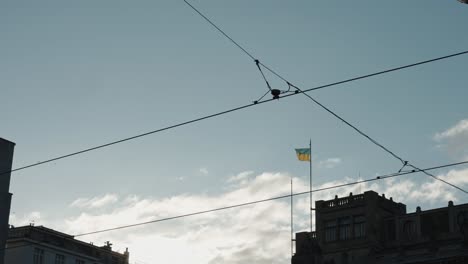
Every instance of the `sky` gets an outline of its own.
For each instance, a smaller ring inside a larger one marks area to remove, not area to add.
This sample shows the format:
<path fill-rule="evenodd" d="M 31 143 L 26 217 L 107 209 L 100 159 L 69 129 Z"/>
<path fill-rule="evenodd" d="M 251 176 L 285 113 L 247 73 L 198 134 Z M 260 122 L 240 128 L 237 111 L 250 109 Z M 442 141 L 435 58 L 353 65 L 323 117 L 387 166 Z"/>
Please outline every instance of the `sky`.
<path fill-rule="evenodd" d="M 267 88 L 253 61 L 209 25 L 182 1 L 18 1 L 0 0 L 0 137 L 16 142 L 13 168 L 20 167 L 58 156 L 250 103 L 265 93 Z M 305 147 L 312 141 L 314 189 L 398 171 L 402 164 L 300 94 L 66 159 L 13 173 L 10 188 L 13 195 L 10 223 L 17 225 L 33 223 L 74 234 L 275 196 L 289 193 L 291 177 L 297 191 L 308 190 L 308 163 L 297 161 L 293 148 Z M 455 1 L 418 0 L 412 1 L 251 1 L 193 0 L 195 5 L 257 58 L 303 89 L 314 87 L 386 69 L 467 50 L 468 6 Z M 422 168 L 468 160 L 467 54 L 421 66 L 311 92 L 313 97 L 407 160 Z M 246 261 L 261 263 L 284 263 L 289 257 L 289 200 L 279 201 L 82 238 L 99 244 L 110 239 L 118 251 L 129 247 L 131 263 L 184 262 L 189 259 L 194 263 L 242 263 Z M 468 202 L 465 194 L 422 175 L 415 175 L 316 194 L 315 199 L 331 199 L 336 194 L 360 193 L 372 189 L 406 204 L 409 212 L 420 206 L 423 210 L 447 205 L 449 199 L 459 203 Z M 433 172 L 446 180 L 468 189 L 468 173 L 466 165 Z M 307 197 L 297 197 L 294 208 L 297 231 L 308 230 Z M 267 79 L 273 88 L 288 89 L 283 81 L 266 72 Z"/>

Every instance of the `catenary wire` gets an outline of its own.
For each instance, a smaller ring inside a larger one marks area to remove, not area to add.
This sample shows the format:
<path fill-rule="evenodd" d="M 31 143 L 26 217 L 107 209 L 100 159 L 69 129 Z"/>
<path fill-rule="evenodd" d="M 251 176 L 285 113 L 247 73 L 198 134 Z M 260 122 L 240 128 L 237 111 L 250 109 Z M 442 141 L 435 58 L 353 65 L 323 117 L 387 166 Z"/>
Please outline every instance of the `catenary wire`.
<path fill-rule="evenodd" d="M 266 100 L 256 102 L 258 103 L 253 103 L 237 107 L 227 110 L 197 118 L 180 123 L 133 136 L 114 141 L 78 151 L 52 158 L 6 171 L 0 172 L 1 175 L 26 169 L 67 158 L 96 150 L 142 137 L 172 129 L 215 117 L 233 112 L 258 105 L 259 104 L 267 103 L 275 100 L 273 99 L 268 99 Z M 399 67 L 361 76 L 336 82 L 318 86 L 313 88 L 303 90 L 297 93 L 283 95 L 279 98 L 283 98 L 324 88 L 338 85 L 386 73 L 411 67 L 439 60 L 461 55 L 468 54 L 468 51 L 465 51 L 438 58 L 417 63 L 415 63 Z"/>
<path fill-rule="evenodd" d="M 139 226 L 182 218 L 214 212 L 261 203 L 276 200 L 298 196 L 308 194 L 311 192 L 317 192 L 344 187 L 350 186 L 358 184 L 398 177 L 405 175 L 416 173 L 423 171 L 428 171 L 461 165 L 468 164 L 468 161 L 464 161 L 460 162 L 447 164 L 426 168 L 424 170 L 418 169 L 414 169 L 410 171 L 405 171 L 378 176 L 377 177 L 348 183 L 321 188 L 310 191 L 301 192 L 287 195 L 280 196 L 259 200 L 228 206 L 186 214 L 170 217 L 144 222 L 99 230 L 75 235 L 72 237 L 78 237 L 124 229 Z M 19 246 L 7 247 L 0 250 L 1 251 L 10 250 L 16 248 L 24 247 L 30 245 L 17 245 Z M 37 242 L 30 242 L 39 245 L 43 243 Z"/>
<path fill-rule="evenodd" d="M 259 65 L 261 65 L 266 69 L 285 82 L 289 85 L 297 89 L 298 93 L 281 96 L 284 97 L 291 96 L 300 93 L 304 94 L 316 104 L 335 117 L 340 120 L 353 129 L 358 133 L 369 140 L 371 142 L 385 151 L 398 160 L 403 164 L 414 168 L 420 170 L 419 168 L 411 164 L 381 144 L 358 128 L 324 105 L 306 93 L 306 92 L 323 88 L 330 87 L 326 85 L 304 90 L 294 85 L 281 75 L 266 65 L 262 63 L 244 48 L 239 44 L 224 31 L 200 11 L 186 0 L 183 1 L 189 6 L 227 38 L 238 47 L 246 54 L 254 60 L 268 86 L 268 82 Z M 468 51 L 465 51 L 449 55 L 407 65 L 370 74 L 335 83 L 336 84 L 340 84 L 382 74 L 407 68 L 456 56 L 466 54 L 468 53 Z M 438 180 L 455 188 L 467 194 L 468 192 L 460 187 L 448 182 L 422 170 L 422 172 L 436 180 Z"/>
<path fill-rule="evenodd" d="M 433 178 L 444 183 L 453 187 L 465 193 L 468 193 L 467 191 L 454 184 L 449 182 L 434 175 L 430 173 L 425 170 L 422 170 L 415 166 L 409 163 L 408 162 L 408 166 L 409 166 L 415 169 L 420 170 L 420 171 L 428 176 Z"/>
<path fill-rule="evenodd" d="M 358 133 L 373 143 L 403 163 L 403 169 L 405 166 L 409 166 L 421 172 L 434 179 L 442 182 L 467 194 L 468 192 L 462 188 L 454 184 L 442 179 L 415 166 L 410 163 L 394 153 L 386 147 L 381 144 L 358 128 L 347 121 L 335 112 L 331 110 L 313 98 L 313 97 L 306 93 L 303 94 L 315 103 L 335 117 L 340 120 L 353 129 Z M 295 88 L 300 90 L 299 88 L 295 87 Z"/>
<path fill-rule="evenodd" d="M 337 185 L 317 189 L 310 191 L 306 191 L 293 194 L 284 195 L 270 198 L 259 200 L 243 203 L 212 209 L 174 216 L 150 221 L 127 225 L 99 230 L 75 235 L 73 237 L 77 237 L 106 232 L 111 231 L 133 227 L 144 225 L 187 217 L 197 215 L 224 210 L 240 207 L 281 199 L 288 198 L 292 196 L 296 196 L 308 194 L 311 192 L 318 192 L 333 189 L 354 185 L 369 182 L 391 178 L 416 173 L 423 171 L 422 169 L 414 169 L 410 171 L 406 171 L 398 173 L 393 173 L 384 175 L 369 179 L 358 181 Z M 461 162 L 443 165 L 427 168 L 423 170 L 426 171 L 461 165 L 468 164 L 468 161 Z"/>
<path fill-rule="evenodd" d="M 203 120 L 232 112 L 252 106 L 254 104 L 250 104 L 217 113 L 188 121 L 156 130 L 101 145 L 76 152 L 54 158 L 33 164 L 13 169 L 5 172 L 1 172 L 0 175 L 17 171 L 36 166 L 73 156 L 106 147 L 152 134 Z M 305 93 L 312 91 L 371 77 L 420 65 L 461 55 L 467 54 L 467 51 L 457 53 L 440 57 L 382 71 L 320 86 L 308 89 L 300 90 L 299 88 L 299 93 L 304 93 L 311 99 L 323 107 L 325 107 Z M 164 221 L 206 213 L 259 203 L 301 195 L 310 193 L 308 191 L 290 195 L 286 195 L 252 202 L 208 210 L 167 218 L 109 229 L 76 235 L 75 237 L 105 232 L 142 225 Z M 468 163 L 468 162 L 462 162 L 424 169 L 420 169 L 413 165 L 407 164 L 415 170 L 385 175 L 375 178 L 313 190 L 313 192 L 323 191 L 368 182 L 406 175 L 419 172 L 423 172 L 428 175 L 446 183 L 465 192 L 465 191 L 427 172 L 429 170 L 464 164 Z M 255 60 L 255 58 L 241 46 L 189 3 L 183 0 L 222 33 L 252 59 Z M 346 123 L 375 144 L 382 148 L 386 148 L 340 117 L 329 111 L 331 113 L 342 121 Z M 279 78 L 289 83 L 288 81 L 269 67 L 261 62 L 258 63 Z M 21 246 L 9 247 L 1 250 L 13 249 L 28 245 L 19 245 Z M 288 97 L 296 94 L 288 94 L 280 97 Z M 403 162 L 403 160 L 391 152 L 391 154 Z M 271 99 L 257 103 L 265 103 L 273 100 Z M 40 245 L 42 243 L 30 242 L 31 243 Z"/>
<path fill-rule="evenodd" d="M 61 156 L 0 173 L 0 175 L 17 171 L 51 162 L 88 152 L 145 136 L 203 120 L 232 112 L 253 106 L 253 104 L 246 105 L 188 121 L 148 132 L 86 149 Z M 308 92 L 350 82 L 400 70 L 449 58 L 461 55 L 467 54 L 468 51 L 461 52 L 402 66 L 381 71 L 316 87 L 302 90 L 292 85 L 299 90 L 299 93 L 303 93 L 315 102 L 325 108 L 325 107 L 308 95 Z M 234 208 L 243 206 L 301 195 L 308 194 L 309 191 L 281 196 L 230 206 L 203 211 L 172 217 L 109 229 L 102 230 L 76 235 L 75 237 L 105 232 L 142 225 L 164 221 L 201 214 Z M 370 179 L 344 184 L 313 190 L 312 192 L 324 191 L 331 189 L 344 187 L 352 185 L 406 175 L 414 173 L 421 172 L 444 182 L 466 193 L 466 191 L 435 176 L 427 172 L 429 170 L 464 164 L 468 163 L 467 161 L 429 168 L 420 169 L 413 165 L 409 164 L 407 165 L 415 169 L 410 171 L 390 174 Z M 227 38 L 231 41 L 252 59 L 255 60 L 255 58 L 241 46 L 188 2 L 184 0 L 191 7 L 217 29 Z M 331 111 L 327 110 L 342 121 L 353 128 L 359 133 L 367 138 L 375 144 L 382 148 L 386 148 Z M 290 82 L 266 65 L 259 61 L 259 64 L 276 76 L 289 84 Z M 26 246 L 21 244 L 20 246 L 10 247 L 1 250 L 12 249 Z M 403 160 L 390 151 L 387 151 L 397 158 L 403 162 Z M 272 101 L 272 99 L 268 99 L 257 103 L 264 103 Z M 296 94 L 281 95 L 281 98 L 291 96 Z M 40 245 L 42 243 L 30 242 L 31 243 Z"/>
<path fill-rule="evenodd" d="M 207 17 L 200 11 L 187 1 L 185 0 L 183 1 L 195 11 L 209 23 L 214 27 L 228 39 L 240 49 L 253 60 L 255 61 L 256 59 L 253 55 L 244 48 L 233 39 L 220 28 Z"/>
<path fill-rule="evenodd" d="M 382 149 L 387 152 L 394 157 L 404 163 L 404 160 L 386 147 L 381 144 L 371 137 L 355 126 L 349 122 L 347 121 L 335 112 L 318 101 L 308 94 L 304 93 L 305 97 L 306 96 L 316 104 L 335 117 L 349 126 L 353 129 L 358 133 Z M 300 91 L 302 91 L 301 89 L 295 86 L 292 86 Z"/>
<path fill-rule="evenodd" d="M 175 128 L 215 117 L 237 111 L 246 108 L 256 105 L 252 103 L 238 107 L 208 115 L 198 118 L 172 125 L 144 133 L 129 137 L 96 146 L 64 155 L 42 161 L 28 165 L 20 167 L 7 171 L 1 172 L 0 175 L 18 171 L 48 163 L 59 160 L 89 152 L 121 143 L 143 137 Z M 259 104 L 268 102 L 274 99 L 269 99 L 257 103 Z"/>
<path fill-rule="evenodd" d="M 441 60 L 461 55 L 468 54 L 468 50 L 448 55 L 426 60 L 414 63 L 385 70 L 353 78 L 329 84 L 311 88 L 302 90 L 301 93 L 307 92 L 341 84 L 379 75 L 408 68 Z M 249 52 L 237 42 L 205 15 L 201 11 L 191 4 L 186 0 L 184 0 L 185 3 L 203 18 L 229 40 L 247 55 L 254 61 L 258 60 L 260 65 L 279 78 L 284 81 L 288 83 L 288 80 L 270 67 L 271 66 L 266 65 L 257 59 Z M 289 95 L 281 96 L 283 97 L 292 96 L 293 94 Z"/>
<path fill-rule="evenodd" d="M 168 130 L 215 117 L 251 107 L 256 105 L 273 101 L 273 99 L 269 99 L 259 102 L 245 105 L 205 116 L 155 130 L 129 137 L 107 143 L 56 157 L 42 161 L 1 172 L 0 175 L 6 174 L 38 166 L 55 161 L 67 158 L 89 152 L 121 143 Z M 297 93 L 283 95 L 279 98 L 283 98 L 299 94 L 334 86 L 371 77 L 416 66 L 466 54 L 468 54 L 467 50 L 462 52 L 456 53 L 436 58 L 415 63 L 402 66 L 381 71 L 356 77 L 315 87 L 302 90 L 301 92 Z M 262 66 L 277 76 L 281 79 L 286 81 L 286 79 L 261 62 L 260 63 Z M 214 25 L 218 29 L 229 39 L 235 43 L 240 49 L 244 51 L 250 56 L 252 56 L 236 42 L 228 36 L 220 29 Z M 194 7 L 184 0 L 188 4 L 198 12 Z M 253 55 L 251 59 L 255 59 Z M 211 24 L 212 22 L 207 19 L 206 18 Z"/>

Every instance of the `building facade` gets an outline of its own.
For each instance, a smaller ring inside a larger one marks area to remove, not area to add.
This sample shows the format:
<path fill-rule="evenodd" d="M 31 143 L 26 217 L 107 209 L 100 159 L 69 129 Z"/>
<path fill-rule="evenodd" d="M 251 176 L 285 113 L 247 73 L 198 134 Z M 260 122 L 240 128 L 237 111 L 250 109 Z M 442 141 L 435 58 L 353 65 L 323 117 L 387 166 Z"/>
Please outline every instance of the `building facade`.
<path fill-rule="evenodd" d="M 8 226 L 10 210 L 12 195 L 9 191 L 10 181 L 10 172 L 12 168 L 13 156 L 14 149 L 15 143 L 9 141 L 2 138 L 0 138 L 0 264 L 4 264 L 4 251 L 5 245 L 8 235 Z"/>
<path fill-rule="evenodd" d="M 296 253 L 291 260 L 293 264 L 313 263 L 318 264 L 363 264 L 372 263 L 387 264 L 394 263 L 421 264 L 425 263 L 436 264 L 449 264 L 468 263 L 468 204 L 455 205 L 450 201 L 447 207 L 423 211 L 419 208 L 413 213 L 406 213 L 406 205 L 394 201 L 371 190 L 362 194 L 349 196 L 325 201 L 316 201 L 316 232 L 304 232 L 296 234 Z"/>
<path fill-rule="evenodd" d="M 103 246 L 96 246 L 73 238 L 75 237 L 41 226 L 36 226 L 31 225 L 20 227 L 13 227 L 9 229 L 9 235 L 5 252 L 5 264 L 129 264 L 129 254 L 128 250 L 122 253 L 112 251 L 110 242 Z"/>

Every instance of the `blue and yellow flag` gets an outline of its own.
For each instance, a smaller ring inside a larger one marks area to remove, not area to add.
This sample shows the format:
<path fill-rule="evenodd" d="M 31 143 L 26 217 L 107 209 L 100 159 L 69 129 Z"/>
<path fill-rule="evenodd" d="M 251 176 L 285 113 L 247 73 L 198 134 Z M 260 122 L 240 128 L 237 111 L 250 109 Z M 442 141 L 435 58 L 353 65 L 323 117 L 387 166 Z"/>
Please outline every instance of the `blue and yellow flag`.
<path fill-rule="evenodd" d="M 295 149 L 296 153 L 297 156 L 300 161 L 310 161 L 311 159 L 311 149 L 309 148 L 301 148 L 299 149 Z"/>

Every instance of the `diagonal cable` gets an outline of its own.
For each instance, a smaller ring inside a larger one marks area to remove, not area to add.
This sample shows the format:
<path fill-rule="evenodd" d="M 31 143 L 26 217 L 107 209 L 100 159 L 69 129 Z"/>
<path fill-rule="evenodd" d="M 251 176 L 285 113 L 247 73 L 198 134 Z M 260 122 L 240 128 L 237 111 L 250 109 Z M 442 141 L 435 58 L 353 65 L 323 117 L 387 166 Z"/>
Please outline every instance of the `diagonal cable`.
<path fill-rule="evenodd" d="M 308 194 L 312 192 L 318 192 L 333 189 L 364 183 L 375 181 L 402 176 L 419 172 L 424 170 L 416 169 L 412 169 L 414 170 L 397 173 L 393 173 L 380 176 L 373 178 L 342 184 L 321 188 L 310 191 L 307 191 L 291 194 L 274 197 L 243 203 L 227 206 L 206 210 L 185 214 L 159 219 L 138 223 L 116 227 L 99 230 L 75 235 L 73 237 L 77 237 L 106 232 L 149 224 L 182 218 L 219 211 L 240 207 L 276 200 L 287 198 L 292 196 L 296 196 Z M 468 164 L 468 161 L 461 162 L 432 167 L 423 169 L 426 171 L 438 169 L 466 164 Z"/>
<path fill-rule="evenodd" d="M 190 213 L 169 217 L 143 222 L 109 228 L 78 234 L 72 237 L 78 237 L 107 232 L 124 229 L 172 220 L 203 214 L 219 211 L 241 207 L 260 203 L 303 195 L 308 194 L 311 192 L 317 192 L 344 187 L 375 181 L 398 177 L 423 171 L 430 171 L 438 169 L 461 165 L 468 164 L 468 161 L 463 161 L 461 162 L 447 164 L 426 168 L 422 170 L 420 169 L 415 169 L 408 171 L 383 175 L 372 178 L 348 183 L 331 186 L 317 189 L 311 191 L 307 191 L 291 194 L 285 195 L 259 200 L 228 206 Z M 24 245 L 20 245 L 0 249 L 0 252 L 7 250 L 21 247 L 28 246 L 28 244 Z M 31 242 L 39 245 L 43 243 L 37 242 Z"/>
<path fill-rule="evenodd" d="M 0 172 L 0 175 L 2 175 L 42 165 L 52 162 L 93 151 L 140 138 L 176 128 L 219 116 L 251 107 L 260 104 L 271 102 L 274 99 L 269 99 L 233 108 L 212 114 L 179 123 L 129 137 L 106 143 L 63 155 L 55 157 L 35 163 L 15 168 L 11 170 Z M 287 94 L 280 97 L 283 98 L 295 95 L 342 84 L 390 72 L 415 66 L 439 60 L 462 55 L 467 54 L 468 51 L 466 51 L 442 57 L 417 63 L 415 63 L 399 67 L 357 77 L 327 84 L 304 90 L 297 93 Z M 266 68 L 266 65 L 261 64 Z M 288 84 L 292 84 L 288 82 Z"/>
<path fill-rule="evenodd" d="M 376 145 L 391 155 L 395 158 L 402 162 L 403 166 L 409 166 L 421 172 L 434 179 L 442 182 L 463 192 L 468 195 L 468 192 L 462 188 L 454 184 L 442 179 L 419 168 L 413 165 L 400 157 L 386 147 L 379 143 L 371 137 L 343 118 L 335 112 L 331 110 L 313 98 L 313 97 L 306 93 L 302 93 L 307 97 L 322 108 L 331 114 L 335 117 L 340 120 L 353 129 L 358 133 L 363 136 Z M 297 86 L 296 89 L 300 90 Z"/>
<path fill-rule="evenodd" d="M 233 112 L 254 106 L 256 105 L 273 101 L 272 98 L 254 103 L 237 107 L 223 111 L 201 117 L 168 126 L 144 133 L 95 146 L 48 159 L 35 163 L 15 168 L 14 169 L 0 172 L 0 176 L 6 174 L 38 166 L 63 159 L 108 147 L 128 141 L 147 136 L 193 123 L 212 118 Z M 299 94 L 330 87 L 359 80 L 400 70 L 449 58 L 468 54 L 468 51 L 464 51 L 432 59 L 406 65 L 381 71 L 356 77 L 311 88 L 302 90 L 301 92 L 283 95 L 280 97 L 283 98 Z M 266 65 L 260 62 L 263 67 L 289 84 L 291 84 L 284 78 Z M 252 56 L 236 42 L 233 40 L 223 32 L 224 35 L 250 56 Z M 188 4 L 198 12 L 194 7 L 184 0 Z M 222 32 L 218 27 L 213 24 L 216 28 Z M 205 16 L 202 16 L 211 23 Z M 255 60 L 253 56 L 251 58 Z"/>
<path fill-rule="evenodd" d="M 405 165 L 411 166 L 416 169 L 421 170 L 400 157 L 381 144 L 349 122 L 310 96 L 305 92 L 324 88 L 330 86 L 325 85 L 305 90 L 302 90 L 298 87 L 292 84 L 285 78 L 265 64 L 263 64 L 244 48 L 200 11 L 186 0 L 183 1 L 189 6 L 220 32 L 222 34 L 238 47 L 246 54 L 254 60 L 259 68 L 259 64 L 282 80 L 295 88 L 325 110 L 340 120 L 373 143 L 374 144 L 382 149 L 401 162 Z M 427 60 L 411 64 L 390 69 L 366 75 L 334 83 L 336 85 L 382 74 L 391 72 L 424 64 L 461 55 L 468 53 L 467 51 L 457 53 L 445 56 Z M 420 171 L 435 179 L 445 183 L 467 194 L 468 192 L 460 187 L 439 178 L 422 170 Z M 299 93 L 297 93 L 281 96 L 284 97 L 291 96 Z"/>

